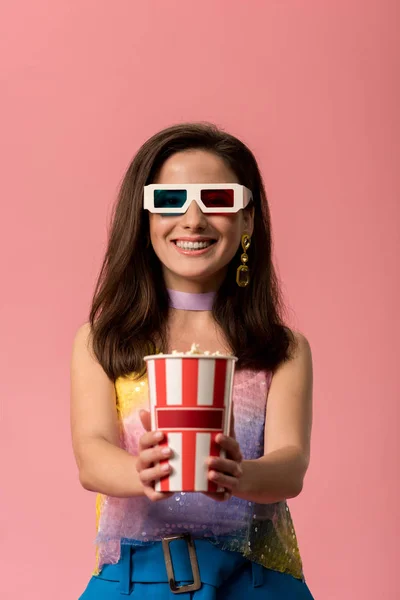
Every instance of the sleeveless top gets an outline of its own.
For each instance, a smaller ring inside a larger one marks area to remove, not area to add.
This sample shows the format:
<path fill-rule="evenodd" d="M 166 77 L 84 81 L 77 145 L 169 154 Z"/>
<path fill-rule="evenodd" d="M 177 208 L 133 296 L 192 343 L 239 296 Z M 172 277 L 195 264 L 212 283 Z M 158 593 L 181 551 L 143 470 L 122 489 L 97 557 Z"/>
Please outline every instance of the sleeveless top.
<path fill-rule="evenodd" d="M 269 504 L 260 504 L 235 497 L 223 502 L 217 502 L 201 493 L 191 493 L 179 492 L 167 499 L 152 503 L 147 497 L 118 498 L 98 494 L 96 505 L 97 518 L 96 561 L 95 573 L 99 573 L 103 565 L 117 563 L 120 557 L 121 543 L 129 543 L 134 545 L 151 544 L 166 536 L 187 532 L 198 538 L 204 538 L 222 549 L 240 552 L 245 557 L 270 569 L 290 574 L 299 579 L 304 579 L 300 554 L 292 520 L 286 501 Z M 268 392 L 272 377 L 271 373 L 263 371 L 237 370 L 234 377 L 233 394 L 233 409 L 235 425 L 235 434 L 245 460 L 256 459 L 263 456 L 265 412 Z M 142 408 L 149 409 L 147 378 L 131 374 L 117 379 L 115 383 L 121 447 L 133 455 L 138 455 L 138 442 L 144 431 L 138 414 Z"/>

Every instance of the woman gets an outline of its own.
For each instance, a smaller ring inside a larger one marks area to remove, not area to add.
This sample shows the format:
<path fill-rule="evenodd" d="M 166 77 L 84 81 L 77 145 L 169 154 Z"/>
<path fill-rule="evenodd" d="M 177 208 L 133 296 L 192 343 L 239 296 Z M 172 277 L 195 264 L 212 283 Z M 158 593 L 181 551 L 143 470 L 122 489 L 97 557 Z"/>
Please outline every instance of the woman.
<path fill-rule="evenodd" d="M 142 146 L 125 174 L 114 213 L 107 251 L 94 296 L 89 323 L 80 328 L 74 341 L 71 372 L 72 388 L 71 411 L 73 446 L 83 488 L 98 492 L 97 566 L 81 599 L 112 600 L 123 597 L 160 599 L 176 597 L 201 599 L 230 598 L 310 599 L 311 595 L 305 582 L 297 541 L 286 500 L 300 494 L 309 461 L 312 412 L 312 364 L 309 344 L 303 335 L 291 331 L 282 321 L 279 287 L 271 259 L 270 215 L 262 179 L 254 156 L 241 141 L 209 124 L 183 124 L 159 132 Z M 209 479 L 225 490 L 225 494 L 180 493 L 171 495 L 155 491 L 154 483 L 169 475 L 171 451 L 162 444 L 163 433 L 150 430 L 144 356 L 158 352 L 188 351 L 194 341 L 204 350 L 235 354 L 238 358 L 233 389 L 234 432 L 216 439 L 227 457 L 209 457 Z M 172 572 L 165 546 L 171 550 Z M 178 536 L 172 543 L 164 539 Z"/>

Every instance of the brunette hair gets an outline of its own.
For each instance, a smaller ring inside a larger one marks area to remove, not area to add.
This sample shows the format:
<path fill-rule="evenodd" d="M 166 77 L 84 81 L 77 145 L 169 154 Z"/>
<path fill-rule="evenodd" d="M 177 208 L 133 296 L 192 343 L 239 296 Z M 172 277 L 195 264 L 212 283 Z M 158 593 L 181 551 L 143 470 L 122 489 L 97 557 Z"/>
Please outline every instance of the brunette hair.
<path fill-rule="evenodd" d="M 225 335 L 233 352 L 238 358 L 237 367 L 274 370 L 281 362 L 289 358 L 295 341 L 293 334 L 283 323 L 281 293 L 272 260 L 270 212 L 262 178 L 255 158 L 245 144 L 233 136 L 208 123 L 186 123 L 170 127 L 156 134 L 143 144 L 129 166 L 123 179 L 112 215 L 108 245 L 96 286 L 90 312 L 91 335 L 94 353 L 110 379 L 136 372 L 141 374 L 145 369 L 143 356 L 167 349 L 168 294 L 159 260 L 149 243 L 149 218 L 143 207 L 143 187 L 153 181 L 164 161 L 176 152 L 192 149 L 201 149 L 212 152 L 221 157 L 236 175 L 240 183 L 253 191 L 254 230 L 248 255 L 251 275 L 249 286 L 242 288 L 237 285 L 235 275 L 242 251 L 241 246 L 228 267 L 226 278 L 218 291 L 213 308 L 213 316 Z"/>

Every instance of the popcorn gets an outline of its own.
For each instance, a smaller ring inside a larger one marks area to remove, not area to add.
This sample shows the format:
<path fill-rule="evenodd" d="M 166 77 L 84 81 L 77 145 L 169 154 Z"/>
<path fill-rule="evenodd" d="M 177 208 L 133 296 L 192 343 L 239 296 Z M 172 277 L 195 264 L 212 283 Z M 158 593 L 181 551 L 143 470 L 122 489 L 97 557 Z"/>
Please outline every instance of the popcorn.
<path fill-rule="evenodd" d="M 211 356 L 222 357 L 230 357 L 234 355 L 227 353 L 223 354 L 218 350 L 212 353 L 208 350 L 204 351 L 204 352 L 200 350 L 200 346 L 196 343 L 192 343 L 190 350 L 185 352 L 179 351 L 175 349 L 171 351 L 171 356 L 187 357 L 194 356 L 206 356 L 213 357 Z M 159 353 L 158 356 L 163 356 L 167 357 L 169 354 Z"/>
<path fill-rule="evenodd" d="M 209 456 L 220 456 L 221 449 L 212 442 L 213 435 L 219 432 L 227 435 L 230 430 L 232 387 L 236 357 L 225 355 L 220 350 L 213 354 L 208 350 L 202 353 L 199 344 L 193 343 L 188 351 L 180 352 L 173 350 L 171 354 L 155 355 L 143 357 L 147 363 L 152 429 L 163 431 L 167 437 L 173 454 L 168 461 L 172 467 L 171 474 L 156 483 L 155 490 L 162 492 L 221 492 L 216 483 L 208 480 L 208 467 L 204 460 Z M 184 447 L 194 449 L 191 451 L 182 451 Z"/>
<path fill-rule="evenodd" d="M 190 351 L 185 354 L 188 354 L 190 355 L 195 354 L 202 354 L 202 353 L 199 348 L 199 344 L 193 343 L 192 344 Z"/>

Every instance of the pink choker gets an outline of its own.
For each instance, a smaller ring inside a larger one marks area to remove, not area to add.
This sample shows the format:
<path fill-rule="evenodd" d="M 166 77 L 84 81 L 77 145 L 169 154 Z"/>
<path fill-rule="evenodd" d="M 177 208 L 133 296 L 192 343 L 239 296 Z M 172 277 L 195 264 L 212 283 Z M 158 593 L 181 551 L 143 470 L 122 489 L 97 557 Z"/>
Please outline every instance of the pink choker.
<path fill-rule="evenodd" d="M 168 289 L 170 307 L 176 309 L 198 311 L 211 311 L 213 306 L 214 300 L 217 292 L 201 293 L 192 293 L 184 292 Z"/>

